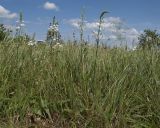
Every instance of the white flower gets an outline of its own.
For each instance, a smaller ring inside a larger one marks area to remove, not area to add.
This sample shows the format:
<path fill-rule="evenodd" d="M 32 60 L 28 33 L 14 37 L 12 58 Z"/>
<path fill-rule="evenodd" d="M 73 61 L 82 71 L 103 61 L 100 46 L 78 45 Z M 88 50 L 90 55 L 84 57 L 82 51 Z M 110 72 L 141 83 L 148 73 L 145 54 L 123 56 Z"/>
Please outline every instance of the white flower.
<path fill-rule="evenodd" d="M 36 45 L 36 42 L 30 41 L 29 40 L 28 45 L 31 46 Z"/>
<path fill-rule="evenodd" d="M 63 48 L 63 45 L 60 44 L 59 47 L 62 48 Z"/>
<path fill-rule="evenodd" d="M 57 28 L 55 28 L 55 31 L 59 31 L 59 29 Z"/>
<path fill-rule="evenodd" d="M 16 29 L 20 29 L 20 26 L 17 26 Z"/>
<path fill-rule="evenodd" d="M 134 46 L 136 47 L 133 47 L 132 51 L 133 49 L 133 51 L 137 50 L 137 46 Z"/>
<path fill-rule="evenodd" d="M 25 26 L 25 24 L 20 24 L 20 26 Z"/>
<path fill-rule="evenodd" d="M 152 41 L 152 37 L 148 36 L 150 37 L 147 37 L 147 41 Z"/>
<path fill-rule="evenodd" d="M 60 45 L 60 43 L 56 43 L 56 45 Z"/>
<path fill-rule="evenodd" d="M 63 45 L 59 43 L 56 43 L 53 48 L 55 49 L 58 48 L 56 49 L 60 48 L 63 48 Z"/>

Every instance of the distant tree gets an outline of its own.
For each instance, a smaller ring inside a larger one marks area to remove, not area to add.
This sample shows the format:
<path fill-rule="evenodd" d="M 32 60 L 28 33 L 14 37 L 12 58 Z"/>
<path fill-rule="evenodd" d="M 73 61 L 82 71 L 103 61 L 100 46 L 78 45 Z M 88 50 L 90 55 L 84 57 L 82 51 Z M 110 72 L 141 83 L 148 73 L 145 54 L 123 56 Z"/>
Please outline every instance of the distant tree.
<path fill-rule="evenodd" d="M 153 32 L 153 30 L 147 29 L 143 31 L 145 32 L 144 33 L 140 35 L 138 39 L 139 41 L 139 46 L 137 47 L 144 49 L 145 49 L 148 48 L 146 49 L 156 48 L 160 47 L 160 36 L 155 29 Z"/>
<path fill-rule="evenodd" d="M 55 43 L 60 41 L 61 36 L 59 30 L 58 26 L 59 28 L 58 20 L 57 22 L 55 17 L 54 15 L 52 23 L 50 23 L 50 25 L 48 29 L 46 42 L 50 44 L 55 44 Z"/>
<path fill-rule="evenodd" d="M 9 36 L 11 31 L 4 26 L 4 24 L 0 24 L 0 41 L 2 41 Z"/>

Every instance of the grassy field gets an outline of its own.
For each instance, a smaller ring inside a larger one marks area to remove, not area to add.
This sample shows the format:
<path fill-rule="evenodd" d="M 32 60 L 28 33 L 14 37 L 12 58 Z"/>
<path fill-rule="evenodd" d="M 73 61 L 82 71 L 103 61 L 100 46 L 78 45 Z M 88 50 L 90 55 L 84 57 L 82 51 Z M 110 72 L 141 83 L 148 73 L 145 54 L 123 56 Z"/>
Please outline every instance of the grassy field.
<path fill-rule="evenodd" d="M 96 49 L 91 46 L 75 46 L 70 43 L 66 44 L 61 47 L 54 48 L 46 45 L 29 46 L 24 44 L 17 44 L 14 42 L 7 43 L 3 41 L 0 45 L 0 127 L 5 128 L 54 128 L 156 128 L 160 127 L 160 55 L 159 51 L 153 50 L 146 50 L 128 51 L 122 48 L 106 49 L 102 47 L 98 48 L 98 53 L 96 58 Z"/>

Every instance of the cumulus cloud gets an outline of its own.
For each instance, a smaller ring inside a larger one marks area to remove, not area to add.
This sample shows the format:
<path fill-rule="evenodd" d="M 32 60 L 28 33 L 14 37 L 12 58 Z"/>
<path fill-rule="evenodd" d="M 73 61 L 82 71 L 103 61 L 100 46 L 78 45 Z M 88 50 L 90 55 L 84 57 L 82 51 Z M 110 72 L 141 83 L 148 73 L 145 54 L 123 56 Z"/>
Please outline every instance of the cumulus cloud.
<path fill-rule="evenodd" d="M 79 28 L 79 24 L 81 20 L 78 18 L 74 19 L 71 19 L 66 22 L 68 23 L 74 27 L 77 28 Z"/>
<path fill-rule="evenodd" d="M 110 29 L 114 27 L 115 25 L 122 24 L 123 23 L 121 19 L 118 17 L 107 17 L 109 18 L 105 18 L 102 26 L 105 28 L 110 28 Z M 100 24 L 96 21 L 91 22 L 85 21 L 84 20 L 87 29 L 96 29 L 98 26 Z M 79 26 L 79 22 L 82 20 L 77 18 L 75 19 L 70 19 L 68 22 L 69 24 L 73 26 L 78 28 Z"/>
<path fill-rule="evenodd" d="M 54 10 L 58 11 L 59 9 L 59 8 L 55 3 L 47 2 L 46 2 L 43 7 L 45 8 L 43 9 L 50 10 Z"/>
<path fill-rule="evenodd" d="M 17 17 L 17 13 L 12 13 L 8 10 L 2 6 L 0 4 L 0 17 L 3 18 L 12 19 Z"/>
<path fill-rule="evenodd" d="M 103 35 L 102 39 L 117 41 L 120 40 L 125 40 L 129 42 L 136 41 L 139 39 L 137 37 L 139 36 L 140 32 L 134 28 L 130 27 L 127 26 L 123 20 L 119 17 L 106 17 L 108 18 L 104 18 L 102 26 Z M 84 21 L 85 23 L 85 29 L 94 32 L 97 30 L 99 23 L 96 21 L 88 22 L 90 21 Z M 79 28 L 79 25 L 80 19 L 72 19 L 68 21 L 69 24 L 76 28 Z M 91 35 L 95 35 L 93 32 Z"/>

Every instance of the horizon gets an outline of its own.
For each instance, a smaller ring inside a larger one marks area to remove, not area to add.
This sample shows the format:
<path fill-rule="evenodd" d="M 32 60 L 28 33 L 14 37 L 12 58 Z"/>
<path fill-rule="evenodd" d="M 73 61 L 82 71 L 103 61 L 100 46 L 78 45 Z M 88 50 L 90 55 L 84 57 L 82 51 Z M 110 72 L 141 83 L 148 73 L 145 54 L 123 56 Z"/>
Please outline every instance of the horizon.
<path fill-rule="evenodd" d="M 160 9 L 158 6 L 160 3 L 158 0 L 150 1 L 140 0 L 130 1 L 124 0 L 120 2 L 120 1 L 113 0 L 112 2 L 108 0 L 95 1 L 89 0 L 87 1 L 83 0 L 79 1 L 69 0 L 68 1 L 62 0 L 45 0 L 33 1 L 29 0 L 25 1 L 17 0 L 0 0 L 0 22 L 11 28 L 15 28 L 18 17 L 20 11 L 22 11 L 24 16 L 25 32 L 30 35 L 33 35 L 33 33 L 36 33 L 36 40 L 45 40 L 48 28 L 51 21 L 55 15 L 59 23 L 59 29 L 63 39 L 65 40 L 72 39 L 72 33 L 75 32 L 76 34 L 76 39 L 79 39 L 79 35 L 78 24 L 80 15 L 82 11 L 84 11 L 85 23 L 85 27 L 84 38 L 87 39 L 88 37 L 93 38 L 93 31 L 95 31 L 97 26 L 98 17 L 102 11 L 109 11 L 110 13 L 106 15 L 104 19 L 103 32 L 104 33 L 103 37 L 103 41 L 106 42 L 110 39 L 109 45 L 118 45 L 119 42 L 115 40 L 120 36 L 126 40 L 129 46 L 131 46 L 134 40 L 136 43 L 138 35 L 142 33 L 144 29 L 156 29 L 159 33 L 160 29 L 159 21 L 160 17 L 159 15 Z"/>

